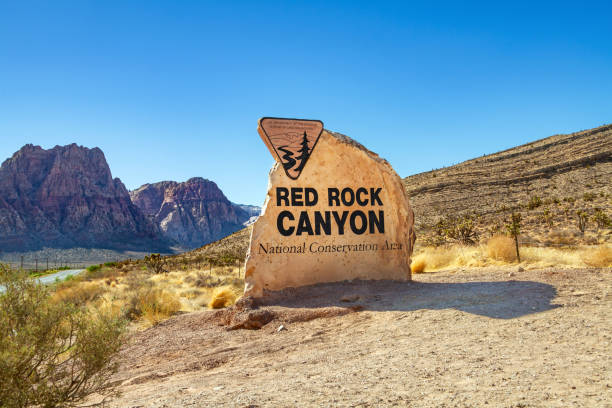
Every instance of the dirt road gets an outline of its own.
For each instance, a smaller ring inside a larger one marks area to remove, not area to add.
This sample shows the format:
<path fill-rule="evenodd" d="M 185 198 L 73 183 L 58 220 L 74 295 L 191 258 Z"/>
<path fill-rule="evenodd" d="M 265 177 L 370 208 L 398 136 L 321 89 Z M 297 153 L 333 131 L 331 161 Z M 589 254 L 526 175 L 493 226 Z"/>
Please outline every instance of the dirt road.
<path fill-rule="evenodd" d="M 383 282 L 358 282 L 322 285 L 285 291 L 276 295 L 258 310 L 269 310 L 274 318 L 260 330 L 228 330 L 213 311 L 181 315 L 134 336 L 122 353 L 122 367 L 114 380 L 121 384 L 122 396 L 110 404 L 117 407 L 141 407 L 220 406 L 236 407 L 321 406 L 362 407 L 395 406 L 434 407 L 608 407 L 612 406 L 612 307 L 611 300 L 612 274 L 610 270 L 549 270 L 514 272 L 497 269 L 469 270 L 416 275 L 413 283 Z M 280 324 L 287 329 L 278 331 Z"/>

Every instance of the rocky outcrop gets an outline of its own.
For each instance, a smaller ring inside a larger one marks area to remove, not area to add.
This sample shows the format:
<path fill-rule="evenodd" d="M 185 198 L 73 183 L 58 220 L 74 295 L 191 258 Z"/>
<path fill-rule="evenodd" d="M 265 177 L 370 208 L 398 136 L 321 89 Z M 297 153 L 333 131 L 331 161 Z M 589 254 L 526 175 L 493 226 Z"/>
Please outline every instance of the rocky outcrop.
<path fill-rule="evenodd" d="M 20 251 L 37 249 L 43 247 L 65 248 L 72 247 L 151 250 L 168 251 L 169 243 L 159 230 L 131 201 L 128 191 L 118 178 L 113 179 L 103 152 L 98 148 L 91 149 L 76 145 L 58 146 L 48 150 L 30 144 L 25 146 L 4 162 L 0 168 L 0 248 L 4 251 Z"/>
<path fill-rule="evenodd" d="M 201 178 L 191 178 L 185 182 L 165 181 L 152 184 L 146 184 L 130 193 L 133 203 L 137 206 L 152 220 L 158 225 L 165 235 L 187 248 L 195 248 L 224 237 L 242 228 L 245 221 L 249 220 L 250 214 L 236 205 L 232 204 L 214 182 Z"/>

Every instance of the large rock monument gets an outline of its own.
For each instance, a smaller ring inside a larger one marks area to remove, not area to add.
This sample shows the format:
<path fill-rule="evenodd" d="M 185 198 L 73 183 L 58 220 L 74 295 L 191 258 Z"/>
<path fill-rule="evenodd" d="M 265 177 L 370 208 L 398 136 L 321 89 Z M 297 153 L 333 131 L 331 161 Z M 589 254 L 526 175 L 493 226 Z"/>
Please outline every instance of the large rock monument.
<path fill-rule="evenodd" d="M 414 217 L 402 181 L 388 162 L 347 136 L 325 130 L 321 121 L 273 118 L 259 119 L 258 132 L 277 162 L 270 171 L 267 196 L 260 217 L 254 224 L 247 258 L 245 295 L 260 297 L 266 291 L 317 283 L 359 279 L 369 280 L 377 279 L 411 280 L 410 259 L 415 239 L 413 227 Z"/>

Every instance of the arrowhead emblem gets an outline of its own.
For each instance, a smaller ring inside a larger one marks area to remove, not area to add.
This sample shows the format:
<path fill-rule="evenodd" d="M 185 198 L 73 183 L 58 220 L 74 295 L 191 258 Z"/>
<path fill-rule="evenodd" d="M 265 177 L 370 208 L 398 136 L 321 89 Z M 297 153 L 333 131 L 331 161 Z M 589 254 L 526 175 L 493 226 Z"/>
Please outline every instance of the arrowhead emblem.
<path fill-rule="evenodd" d="M 323 128 L 323 122 L 318 120 L 292 119 L 265 117 L 259 120 L 258 127 L 258 131 L 262 139 L 275 159 L 281 163 L 288 177 L 295 180 L 299 177 L 315 147 L 322 132 Z"/>

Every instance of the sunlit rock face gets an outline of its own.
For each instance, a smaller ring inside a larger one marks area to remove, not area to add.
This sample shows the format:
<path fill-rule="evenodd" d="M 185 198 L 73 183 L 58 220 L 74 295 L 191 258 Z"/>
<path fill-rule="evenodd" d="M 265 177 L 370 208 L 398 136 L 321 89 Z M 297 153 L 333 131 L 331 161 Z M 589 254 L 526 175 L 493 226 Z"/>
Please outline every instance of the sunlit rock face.
<path fill-rule="evenodd" d="M 261 215 L 254 225 L 246 265 L 246 295 L 263 296 L 265 290 L 274 290 L 323 282 L 330 282 L 354 279 L 382 279 L 411 280 L 410 259 L 415 239 L 413 228 L 414 217 L 401 179 L 386 161 L 353 140 L 343 135 L 323 130 L 299 176 L 294 180 L 278 161 L 270 172 L 267 195 Z"/>
<path fill-rule="evenodd" d="M 146 218 L 132 202 L 126 188 L 118 178 L 113 178 L 103 152 L 98 148 L 91 149 L 73 144 L 46 149 L 32 145 L 26 145 L 0 166 L 0 250 L 9 251 L 35 250 L 44 247 L 66 248 L 82 247 L 168 251 L 169 243 L 162 235 L 157 227 Z"/>

